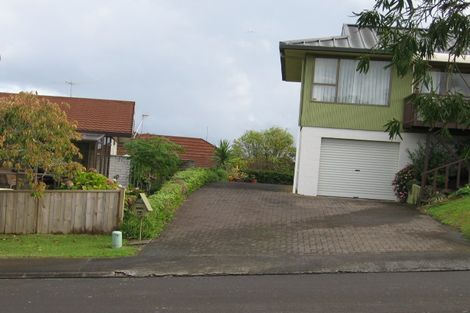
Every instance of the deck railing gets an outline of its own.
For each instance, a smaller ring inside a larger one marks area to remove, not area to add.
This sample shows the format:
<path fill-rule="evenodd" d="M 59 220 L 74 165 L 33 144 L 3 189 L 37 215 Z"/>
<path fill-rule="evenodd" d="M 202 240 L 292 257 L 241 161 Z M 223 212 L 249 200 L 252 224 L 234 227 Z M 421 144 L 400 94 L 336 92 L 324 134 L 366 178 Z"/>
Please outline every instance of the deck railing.
<path fill-rule="evenodd" d="M 438 185 L 438 179 L 439 175 L 444 174 L 443 191 L 448 192 L 452 189 L 457 189 L 468 183 L 470 185 L 470 169 L 468 165 L 469 161 L 464 159 L 461 159 L 429 170 L 422 173 L 424 176 L 421 184 L 421 188 L 426 187 L 428 178 L 430 175 L 432 178 L 432 189 L 434 192 L 440 189 Z M 452 177 L 456 180 L 451 180 Z"/>

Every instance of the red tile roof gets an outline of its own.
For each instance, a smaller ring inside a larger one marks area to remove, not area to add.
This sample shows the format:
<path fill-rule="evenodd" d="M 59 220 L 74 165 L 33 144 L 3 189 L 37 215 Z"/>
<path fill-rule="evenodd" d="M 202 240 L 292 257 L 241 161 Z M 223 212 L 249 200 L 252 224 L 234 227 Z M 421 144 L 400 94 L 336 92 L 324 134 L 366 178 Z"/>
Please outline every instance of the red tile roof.
<path fill-rule="evenodd" d="M 193 161 L 196 167 L 204 167 L 209 168 L 215 166 L 214 157 L 215 146 L 201 138 L 188 137 L 174 136 L 158 135 L 152 134 L 142 134 L 137 137 L 146 139 L 144 138 L 160 137 L 168 139 L 170 141 L 183 147 L 185 151 L 179 157 L 184 161 Z"/>
<path fill-rule="evenodd" d="M 68 97 L 52 96 L 39 96 L 57 104 L 66 112 L 69 119 L 77 123 L 77 129 L 79 132 L 102 133 L 117 136 L 132 137 L 135 101 L 130 101 L 99 99 Z M 4 93 L 0 92 L 0 97 L 5 97 L 15 95 L 12 93 Z M 68 103 L 69 107 L 63 104 Z"/>

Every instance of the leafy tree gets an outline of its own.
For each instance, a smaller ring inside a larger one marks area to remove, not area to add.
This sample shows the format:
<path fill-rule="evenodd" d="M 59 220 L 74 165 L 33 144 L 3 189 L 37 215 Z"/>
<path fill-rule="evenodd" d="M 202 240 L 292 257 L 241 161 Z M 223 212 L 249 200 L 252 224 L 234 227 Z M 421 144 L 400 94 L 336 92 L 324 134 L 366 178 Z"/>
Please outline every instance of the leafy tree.
<path fill-rule="evenodd" d="M 251 130 L 246 132 L 239 138 L 234 141 L 233 147 L 234 155 L 242 159 L 246 160 L 248 169 L 272 170 L 289 172 L 293 170 L 295 154 L 295 150 L 293 137 L 287 130 L 277 127 L 273 127 L 263 131 L 257 131 Z"/>
<path fill-rule="evenodd" d="M 429 125 L 431 130 L 435 128 L 437 123 L 443 122 L 443 126 L 439 132 L 449 136 L 447 125 L 451 123 L 457 123 L 461 125 L 470 126 L 470 100 L 458 92 L 450 90 L 449 86 L 452 75 L 461 75 L 458 59 L 470 52 L 470 17 L 467 11 L 470 7 L 470 2 L 463 0 L 376 0 L 375 4 L 371 10 L 365 10 L 358 14 L 358 26 L 373 28 L 378 34 L 378 43 L 372 54 L 381 54 L 385 52 L 391 55 L 391 64 L 396 70 L 400 77 L 412 75 L 414 88 L 418 90 L 423 85 L 432 92 L 425 94 L 414 94 L 412 100 L 419 116 Z M 437 94 L 429 72 L 431 68 L 430 61 L 436 51 L 442 51 L 449 54 L 446 64 L 446 86 L 444 95 Z M 385 124 L 391 137 L 400 136 L 400 122 L 396 119 Z M 369 57 L 364 55 L 358 65 L 358 70 L 364 72 L 368 71 Z M 466 82 L 468 87 L 470 82 Z"/>
<path fill-rule="evenodd" d="M 450 82 L 453 76 L 459 75 L 470 89 L 470 81 L 466 83 L 457 60 L 470 52 L 470 18 L 468 11 L 470 4 L 467 0 L 376 0 L 375 4 L 371 10 L 365 10 L 357 14 L 359 26 L 371 28 L 375 30 L 378 36 L 378 43 L 372 54 L 382 54 L 386 53 L 391 55 L 391 64 L 396 70 L 399 77 L 411 76 L 414 88 L 417 92 L 423 85 L 430 93 L 415 93 L 411 96 L 411 100 L 418 115 L 429 128 L 427 132 L 424 165 L 423 170 L 427 171 L 430 157 L 432 141 L 436 140 L 444 146 L 451 154 L 453 149 L 445 142 L 449 140 L 454 141 L 448 128 L 449 124 L 456 123 L 465 127 L 470 127 L 470 98 L 450 88 Z M 436 51 L 441 51 L 448 54 L 448 58 L 445 64 L 446 79 L 445 83 L 444 94 L 439 94 L 429 72 L 431 68 L 430 62 Z M 397 136 L 401 138 L 401 122 L 395 119 L 386 123 L 385 127 L 391 139 Z M 357 69 L 361 72 L 367 72 L 369 67 L 369 56 L 362 56 Z M 421 186 L 426 185 L 426 176 L 422 175 Z M 469 161 L 466 167 L 470 169 Z"/>
<path fill-rule="evenodd" d="M 126 144 L 126 148 L 130 155 L 132 178 L 133 182 L 136 186 L 144 189 L 149 193 L 159 188 L 163 182 L 171 177 L 178 169 L 181 162 L 179 157 L 179 153 L 183 152 L 183 148 L 180 146 L 171 142 L 165 138 L 157 137 L 137 139 L 131 141 Z"/>
<path fill-rule="evenodd" d="M 52 175 L 57 178 L 79 168 L 78 164 L 72 160 L 79 155 L 78 148 L 73 144 L 72 140 L 79 140 L 80 136 L 76 131 L 76 126 L 67 120 L 66 114 L 58 105 L 36 95 L 32 93 L 22 93 L 0 99 L 0 163 L 2 167 L 14 169 L 20 172 L 25 172 L 27 178 L 33 189 L 33 195 L 40 196 L 47 186 L 37 176 Z"/>
<path fill-rule="evenodd" d="M 233 155 L 231 145 L 229 141 L 224 139 L 225 140 L 220 140 L 219 144 L 220 145 L 215 148 L 215 158 L 218 167 L 226 168 L 229 164 L 233 157 Z"/>

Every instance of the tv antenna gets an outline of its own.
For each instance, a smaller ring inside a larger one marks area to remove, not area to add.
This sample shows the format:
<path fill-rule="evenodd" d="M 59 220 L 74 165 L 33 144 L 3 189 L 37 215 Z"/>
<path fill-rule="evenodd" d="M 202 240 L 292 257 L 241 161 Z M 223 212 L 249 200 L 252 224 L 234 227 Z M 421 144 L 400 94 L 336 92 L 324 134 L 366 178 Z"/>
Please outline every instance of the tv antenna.
<path fill-rule="evenodd" d="M 142 114 L 141 116 L 141 120 L 139 124 L 134 133 L 133 138 L 135 138 L 139 132 L 139 130 L 142 130 L 143 133 L 143 123 L 145 118 L 150 116 L 147 114 Z"/>
<path fill-rule="evenodd" d="M 69 85 L 69 96 L 72 97 L 73 85 L 76 85 L 77 83 L 71 80 L 69 81 L 65 81 L 65 83 Z"/>

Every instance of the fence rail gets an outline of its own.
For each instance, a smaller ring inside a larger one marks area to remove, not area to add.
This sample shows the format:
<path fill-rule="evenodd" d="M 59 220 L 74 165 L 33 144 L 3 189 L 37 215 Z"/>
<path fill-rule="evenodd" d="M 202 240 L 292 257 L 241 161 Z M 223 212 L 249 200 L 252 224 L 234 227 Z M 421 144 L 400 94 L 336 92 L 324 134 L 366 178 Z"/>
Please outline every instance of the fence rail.
<path fill-rule="evenodd" d="M 110 232 L 121 224 L 123 218 L 124 202 L 124 189 L 120 190 L 100 191 L 62 190 L 46 191 L 41 199 L 32 198 L 31 191 L 0 190 L 0 233 L 26 234 L 31 233 L 101 233 Z"/>
<path fill-rule="evenodd" d="M 455 170 L 454 176 L 453 187 L 456 189 L 460 188 L 463 185 L 467 183 L 464 181 L 464 174 L 467 174 L 467 181 L 470 185 L 470 169 L 466 167 L 467 161 L 462 159 L 429 170 L 422 173 L 423 177 L 421 188 L 423 188 L 426 184 L 429 176 L 432 174 L 432 189 L 434 192 L 438 190 L 438 184 L 437 179 L 439 175 L 443 173 L 444 182 L 443 191 L 448 192 L 450 188 L 450 180 L 451 172 Z"/>

